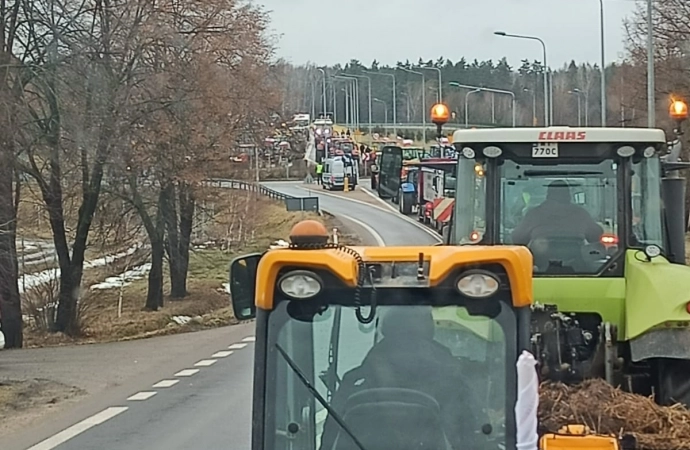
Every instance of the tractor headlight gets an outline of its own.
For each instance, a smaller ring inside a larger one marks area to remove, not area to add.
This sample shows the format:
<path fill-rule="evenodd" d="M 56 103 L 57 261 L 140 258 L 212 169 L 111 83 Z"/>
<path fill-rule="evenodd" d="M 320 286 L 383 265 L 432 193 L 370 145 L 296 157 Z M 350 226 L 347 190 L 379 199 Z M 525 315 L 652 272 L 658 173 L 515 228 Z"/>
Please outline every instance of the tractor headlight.
<path fill-rule="evenodd" d="M 281 292 L 286 296 L 292 299 L 307 299 L 315 296 L 322 290 L 323 284 L 320 278 L 314 272 L 297 270 L 289 272 L 280 278 L 278 285 Z"/>
<path fill-rule="evenodd" d="M 491 273 L 483 271 L 470 271 L 462 275 L 457 281 L 456 286 L 459 292 L 465 296 L 478 299 L 490 297 L 498 291 L 500 284 L 499 280 Z"/>

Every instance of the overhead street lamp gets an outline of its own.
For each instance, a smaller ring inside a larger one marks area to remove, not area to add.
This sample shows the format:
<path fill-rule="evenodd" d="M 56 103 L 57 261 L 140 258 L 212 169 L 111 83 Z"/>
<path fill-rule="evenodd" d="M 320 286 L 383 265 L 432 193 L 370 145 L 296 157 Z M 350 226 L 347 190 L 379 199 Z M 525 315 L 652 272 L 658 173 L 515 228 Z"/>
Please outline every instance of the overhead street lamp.
<path fill-rule="evenodd" d="M 601 37 L 600 41 L 601 47 L 601 126 L 606 128 L 607 124 L 606 82 L 605 75 L 605 37 L 604 26 L 605 28 L 604 19 L 604 5 L 603 0 L 599 0 L 600 6 L 600 33 Z"/>
<path fill-rule="evenodd" d="M 422 76 L 422 117 L 423 133 L 424 143 L 426 144 L 427 140 L 426 119 L 426 104 L 425 93 L 426 89 L 425 82 L 425 77 L 422 72 L 418 72 L 402 67 L 398 67 L 398 69 L 414 74 Z"/>
<path fill-rule="evenodd" d="M 496 93 L 510 95 L 512 98 L 511 108 L 512 110 L 512 127 L 516 127 L 516 97 L 514 92 L 506 90 L 499 89 L 489 88 L 478 86 L 465 85 L 455 82 L 449 82 L 449 85 L 454 87 L 468 89 L 475 89 L 471 92 L 479 92 L 483 91 Z M 465 118 L 467 124 L 467 113 Z M 466 97 L 466 102 L 469 94 Z M 466 110 L 467 108 L 467 102 L 466 104 Z"/>
<path fill-rule="evenodd" d="M 655 105 L 655 71 L 654 50 L 653 17 L 653 7 L 652 0 L 647 0 L 647 57 L 648 61 L 647 74 L 647 92 L 648 114 L 648 127 L 653 129 L 656 125 L 655 114 L 656 103 Z"/>
<path fill-rule="evenodd" d="M 354 82 L 354 90 L 352 98 L 354 106 L 353 109 L 354 124 L 356 129 L 359 129 L 360 125 L 359 116 L 359 86 L 358 82 L 359 80 L 355 77 L 347 75 L 337 75 L 333 77 L 335 78 L 349 80 Z"/>
<path fill-rule="evenodd" d="M 326 96 L 326 74 L 325 70 L 321 68 L 317 68 L 322 74 L 322 82 L 323 80 L 322 87 L 322 114 L 325 116 L 327 108 L 326 101 L 327 103 Z"/>
<path fill-rule="evenodd" d="M 482 90 L 481 88 L 477 88 L 466 93 L 465 100 L 465 128 L 469 128 L 469 112 L 468 103 L 469 97 L 471 94 L 481 92 Z"/>
<path fill-rule="evenodd" d="M 532 118 L 530 122 L 533 127 L 537 126 L 536 107 L 536 89 L 532 89 L 528 88 L 524 87 L 526 88 L 523 88 L 523 92 L 531 92 L 532 94 Z"/>
<path fill-rule="evenodd" d="M 578 123 L 578 127 L 581 127 L 581 92 L 578 90 L 573 89 L 575 90 L 568 91 L 569 94 L 574 95 L 577 97 L 578 117 L 577 121 Z"/>
<path fill-rule="evenodd" d="M 539 41 L 542 46 L 543 52 L 544 76 L 544 104 L 545 126 L 549 126 L 552 121 L 552 99 L 550 99 L 549 95 L 548 84 L 549 86 L 548 75 L 549 69 L 547 61 L 547 51 L 545 42 L 540 38 L 535 36 L 531 36 L 514 34 L 510 34 L 503 31 L 495 31 L 494 34 L 498 36 Z"/>
<path fill-rule="evenodd" d="M 588 93 L 578 88 L 574 88 L 568 93 L 579 96 L 578 97 L 578 110 L 580 107 L 580 98 L 584 96 L 585 102 L 584 126 L 587 127 L 588 125 L 589 106 L 588 101 Z M 578 115 L 579 117 L 579 112 Z"/>
<path fill-rule="evenodd" d="M 383 105 L 384 113 L 384 130 L 387 134 L 388 114 L 388 110 L 386 102 L 377 98 L 373 98 L 373 102 L 374 101 Z"/>
<path fill-rule="evenodd" d="M 372 102 L 371 81 L 371 77 L 364 75 L 357 75 L 351 74 L 352 77 L 361 78 L 367 79 L 368 85 L 368 132 L 370 136 L 372 132 Z"/>
<path fill-rule="evenodd" d="M 433 70 L 438 72 L 438 103 L 442 103 L 443 101 L 442 90 L 442 73 L 440 69 L 435 67 L 431 67 L 415 66 L 414 68 L 422 70 Z"/>
<path fill-rule="evenodd" d="M 368 71 L 364 70 L 363 72 L 371 75 L 387 76 L 392 78 L 392 98 L 393 106 L 392 110 L 393 114 L 393 130 L 396 137 L 397 137 L 397 116 L 396 112 L 397 106 L 396 90 L 397 92 L 396 82 L 396 78 L 394 74 L 388 74 L 390 73 Z"/>

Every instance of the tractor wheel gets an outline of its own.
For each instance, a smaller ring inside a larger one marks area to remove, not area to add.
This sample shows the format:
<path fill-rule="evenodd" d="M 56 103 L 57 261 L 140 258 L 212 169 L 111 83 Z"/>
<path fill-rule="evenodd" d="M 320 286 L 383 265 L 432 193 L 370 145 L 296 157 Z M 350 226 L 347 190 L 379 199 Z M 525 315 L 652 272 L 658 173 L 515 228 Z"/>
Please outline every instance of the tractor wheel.
<path fill-rule="evenodd" d="M 412 212 L 412 195 L 403 193 L 400 198 L 399 211 L 404 215 L 410 215 Z"/>
<path fill-rule="evenodd" d="M 690 360 L 672 359 L 660 359 L 658 362 L 658 382 L 659 386 L 657 402 L 663 405 L 671 405 L 680 403 L 687 407 L 690 407 L 690 377 L 687 375 L 690 374 Z"/>

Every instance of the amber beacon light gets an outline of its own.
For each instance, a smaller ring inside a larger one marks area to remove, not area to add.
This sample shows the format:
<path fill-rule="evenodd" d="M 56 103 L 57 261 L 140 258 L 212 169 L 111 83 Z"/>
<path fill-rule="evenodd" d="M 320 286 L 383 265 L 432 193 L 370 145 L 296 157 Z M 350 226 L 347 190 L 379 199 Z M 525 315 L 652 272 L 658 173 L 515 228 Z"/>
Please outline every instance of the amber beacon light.
<path fill-rule="evenodd" d="M 431 119 L 433 123 L 437 125 L 437 138 L 439 139 L 443 137 L 442 129 L 443 125 L 449 121 L 450 117 L 450 111 L 447 105 L 441 103 L 437 103 L 432 107 L 431 112 Z"/>
<path fill-rule="evenodd" d="M 684 121 L 688 119 L 688 107 L 687 103 L 681 100 L 673 100 L 670 106 L 669 110 L 669 114 L 671 118 L 679 122 Z"/>

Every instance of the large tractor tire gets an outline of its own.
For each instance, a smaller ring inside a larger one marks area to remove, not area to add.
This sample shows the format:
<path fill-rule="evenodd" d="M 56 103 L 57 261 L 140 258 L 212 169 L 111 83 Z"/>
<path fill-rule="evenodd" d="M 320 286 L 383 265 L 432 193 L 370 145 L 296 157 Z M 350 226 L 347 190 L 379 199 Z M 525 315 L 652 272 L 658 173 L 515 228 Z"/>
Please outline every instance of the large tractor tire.
<path fill-rule="evenodd" d="M 660 359 L 658 362 L 658 387 L 657 402 L 663 405 L 671 405 L 680 403 L 690 408 L 690 360 L 672 359 Z"/>
<path fill-rule="evenodd" d="M 414 194 L 409 194 L 402 193 L 400 195 L 399 210 L 402 214 L 407 215 L 412 214 L 412 209 L 414 198 Z"/>

